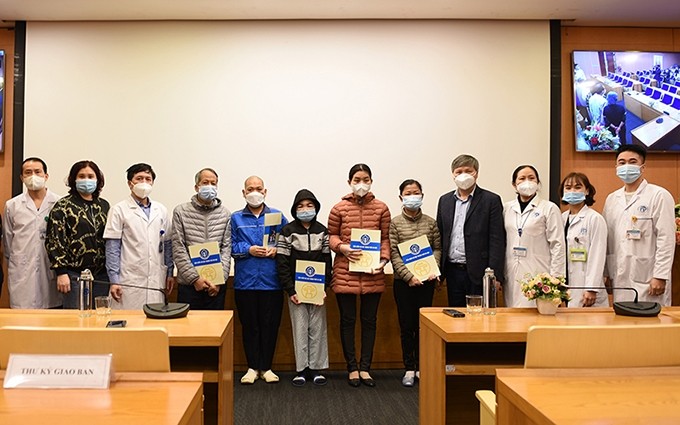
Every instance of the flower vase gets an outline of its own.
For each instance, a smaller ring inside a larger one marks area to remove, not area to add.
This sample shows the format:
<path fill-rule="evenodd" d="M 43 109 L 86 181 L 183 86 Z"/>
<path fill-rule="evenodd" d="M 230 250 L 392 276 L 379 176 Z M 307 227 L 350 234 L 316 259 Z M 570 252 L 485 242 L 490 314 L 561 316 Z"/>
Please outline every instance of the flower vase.
<path fill-rule="evenodd" d="M 558 306 L 550 300 L 539 298 L 536 301 L 537 308 L 539 313 L 545 315 L 555 315 L 557 311 Z"/>

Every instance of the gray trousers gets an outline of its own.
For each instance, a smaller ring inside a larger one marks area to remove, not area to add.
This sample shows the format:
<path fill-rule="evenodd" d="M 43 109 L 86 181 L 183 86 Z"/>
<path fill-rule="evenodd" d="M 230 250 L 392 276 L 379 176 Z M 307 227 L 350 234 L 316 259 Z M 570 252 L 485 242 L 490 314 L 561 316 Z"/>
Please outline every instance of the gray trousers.
<path fill-rule="evenodd" d="M 288 303 L 291 320 L 296 362 L 296 371 L 301 372 L 306 368 L 313 370 L 327 369 L 329 367 L 327 330 L 326 309 L 325 305 L 319 306 L 311 304 L 302 303 L 296 306 L 289 298 Z"/>

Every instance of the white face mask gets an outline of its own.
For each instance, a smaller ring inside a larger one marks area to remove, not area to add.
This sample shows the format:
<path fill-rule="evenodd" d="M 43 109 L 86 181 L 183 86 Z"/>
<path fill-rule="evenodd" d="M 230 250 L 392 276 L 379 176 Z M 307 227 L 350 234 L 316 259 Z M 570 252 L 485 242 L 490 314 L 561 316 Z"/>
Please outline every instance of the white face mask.
<path fill-rule="evenodd" d="M 526 197 L 530 197 L 534 195 L 537 191 L 538 187 L 538 184 L 534 181 L 524 181 L 516 186 L 516 188 L 519 194 Z"/>
<path fill-rule="evenodd" d="M 138 183 L 133 186 L 132 191 L 138 198 L 143 199 L 147 198 L 151 192 L 152 190 L 152 185 L 148 183 L 144 182 L 142 183 Z"/>
<path fill-rule="evenodd" d="M 462 190 L 467 190 L 474 186 L 476 181 L 475 177 L 470 174 L 466 173 L 461 173 L 453 179 L 457 187 Z"/>
<path fill-rule="evenodd" d="M 254 208 L 257 208 L 263 204 L 265 197 L 262 193 L 255 191 L 248 193 L 245 197 L 246 201 L 248 205 Z"/>
<path fill-rule="evenodd" d="M 37 191 L 43 189 L 45 186 L 46 178 L 34 174 L 27 177 L 25 177 L 23 181 L 27 189 L 33 191 Z"/>
<path fill-rule="evenodd" d="M 359 184 L 355 184 L 351 185 L 352 189 L 353 192 L 356 196 L 361 197 L 365 196 L 370 190 L 371 189 L 371 185 L 370 184 L 362 183 L 357 183 Z"/>

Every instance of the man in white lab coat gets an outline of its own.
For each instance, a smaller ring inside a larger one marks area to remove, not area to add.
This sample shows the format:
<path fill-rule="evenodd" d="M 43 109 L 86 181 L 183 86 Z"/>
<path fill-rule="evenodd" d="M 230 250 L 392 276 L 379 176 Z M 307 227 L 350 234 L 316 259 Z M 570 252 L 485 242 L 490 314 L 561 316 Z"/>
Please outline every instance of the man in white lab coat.
<path fill-rule="evenodd" d="M 643 177 L 646 166 L 646 149 L 637 145 L 622 145 L 617 152 L 616 175 L 624 182 L 624 186 L 608 196 L 604 208 L 603 215 L 607 223 L 608 232 L 606 273 L 611 280 L 614 288 L 631 287 L 637 290 L 641 301 L 655 301 L 664 306 L 670 306 L 672 293 L 671 282 L 671 275 L 675 246 L 674 202 L 670 193 L 662 187 L 649 183 Z M 614 301 L 632 300 L 631 291 L 619 291 L 613 290 Z"/>
<path fill-rule="evenodd" d="M 23 161 L 21 171 L 21 179 L 28 190 L 6 202 L 3 217 L 3 232 L 4 254 L 8 261 L 8 274 L 7 279 L 11 308 L 39 309 L 59 307 L 63 304 L 61 295 L 57 290 L 55 271 L 50 270 L 50 263 L 45 248 L 46 220 L 53 206 L 60 197 L 45 187 L 49 177 L 46 163 L 40 158 L 31 157 Z"/>
<path fill-rule="evenodd" d="M 110 293 L 114 301 L 112 307 L 116 309 L 141 309 L 144 304 L 164 301 L 163 291 L 171 291 L 174 281 L 172 274 L 173 269 L 171 239 L 171 224 L 166 207 L 160 203 L 149 198 L 156 176 L 150 165 L 140 163 L 131 166 L 127 171 L 128 186 L 131 192 L 129 197 L 115 205 L 110 211 L 104 233 L 106 241 L 106 266 L 108 275 L 112 284 Z M 115 283 L 144 287 L 150 289 L 141 289 L 122 286 Z"/>

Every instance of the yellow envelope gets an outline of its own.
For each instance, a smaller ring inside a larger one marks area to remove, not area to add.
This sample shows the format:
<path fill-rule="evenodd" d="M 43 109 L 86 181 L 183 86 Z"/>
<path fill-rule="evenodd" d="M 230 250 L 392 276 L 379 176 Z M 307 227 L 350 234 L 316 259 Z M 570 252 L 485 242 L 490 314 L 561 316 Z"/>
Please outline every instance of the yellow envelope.
<path fill-rule="evenodd" d="M 326 277 L 325 272 L 325 263 L 321 262 L 297 260 L 296 261 L 295 286 L 297 297 L 300 302 L 320 305 L 324 304 L 325 284 Z"/>
<path fill-rule="evenodd" d="M 220 285 L 226 282 L 223 270 L 219 245 L 217 241 L 212 241 L 201 244 L 190 245 L 188 248 L 192 264 L 194 266 L 201 277 L 206 279 L 215 285 Z"/>
<path fill-rule="evenodd" d="M 424 235 L 404 242 L 397 245 L 403 262 L 408 269 L 417 278 L 422 281 L 433 275 L 438 277 L 441 274 L 428 240 L 426 235 Z"/>
<path fill-rule="evenodd" d="M 378 268 L 380 264 L 380 250 L 381 230 L 357 229 L 351 229 L 350 249 L 362 249 L 362 256 L 358 262 L 350 262 L 349 267 L 349 272 L 365 272 L 369 273 L 374 269 Z"/>

